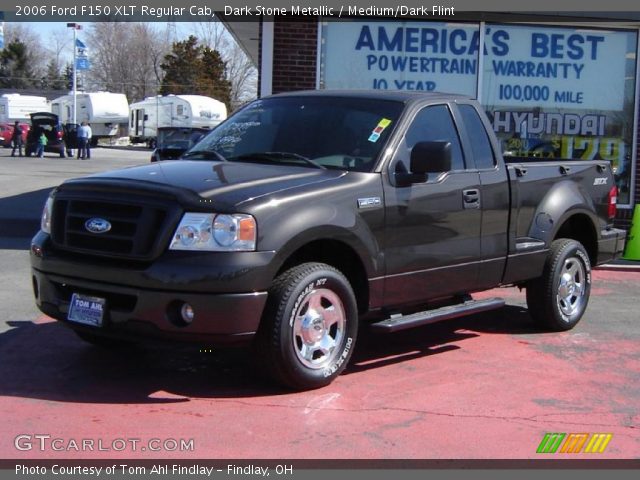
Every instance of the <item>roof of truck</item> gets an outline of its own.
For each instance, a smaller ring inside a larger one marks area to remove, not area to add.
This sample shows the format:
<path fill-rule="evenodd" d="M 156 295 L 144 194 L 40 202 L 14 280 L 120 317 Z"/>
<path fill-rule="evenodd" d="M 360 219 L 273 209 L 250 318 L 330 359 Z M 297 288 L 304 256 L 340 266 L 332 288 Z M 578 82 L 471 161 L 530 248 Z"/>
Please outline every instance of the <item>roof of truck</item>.
<path fill-rule="evenodd" d="M 449 93 L 437 92 L 416 91 L 382 90 L 335 90 L 330 89 L 326 90 L 307 90 L 282 93 L 274 95 L 274 97 L 299 96 L 320 96 L 335 97 L 366 98 L 395 101 L 407 102 L 425 99 L 435 100 L 470 99 L 470 96 Z"/>

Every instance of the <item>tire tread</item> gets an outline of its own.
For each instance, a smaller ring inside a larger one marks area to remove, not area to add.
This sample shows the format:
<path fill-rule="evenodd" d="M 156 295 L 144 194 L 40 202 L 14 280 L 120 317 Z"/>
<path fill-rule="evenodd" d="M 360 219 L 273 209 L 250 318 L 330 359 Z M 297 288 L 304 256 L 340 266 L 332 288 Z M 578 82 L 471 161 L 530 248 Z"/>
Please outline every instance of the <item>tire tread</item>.
<path fill-rule="evenodd" d="M 559 263 L 565 260 L 564 253 L 567 249 L 577 247 L 584 251 L 584 248 L 580 242 L 572 239 L 561 238 L 553 241 L 543 269 L 542 275 L 538 278 L 529 282 L 526 292 L 526 298 L 529 311 L 531 316 L 538 324 L 546 329 L 554 331 L 564 331 L 573 328 L 577 322 L 561 322 L 556 317 L 553 306 L 555 303 L 554 272 L 557 271 Z"/>
<path fill-rule="evenodd" d="M 286 316 L 287 302 L 303 279 L 318 271 L 328 271 L 339 277 L 348 285 L 348 281 L 340 271 L 329 265 L 316 262 L 307 262 L 293 267 L 276 277 L 268 291 L 268 300 L 256 338 L 255 351 L 258 368 L 279 383 L 297 390 L 316 388 L 323 385 L 315 383 L 306 385 L 302 384 L 298 378 L 282 364 L 277 354 L 282 348 L 287 348 L 281 341 L 281 334 L 282 322 L 289 320 Z M 329 377 L 325 384 L 330 383 L 333 377 Z"/>

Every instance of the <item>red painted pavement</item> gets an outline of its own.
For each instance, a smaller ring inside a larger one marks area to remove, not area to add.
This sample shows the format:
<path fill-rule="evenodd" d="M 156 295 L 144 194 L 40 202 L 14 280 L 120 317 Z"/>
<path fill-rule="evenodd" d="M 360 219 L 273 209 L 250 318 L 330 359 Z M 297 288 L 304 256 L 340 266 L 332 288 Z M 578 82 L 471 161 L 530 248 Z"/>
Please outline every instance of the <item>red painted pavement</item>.
<path fill-rule="evenodd" d="M 640 327 L 624 319 L 622 313 L 638 308 L 636 293 L 640 293 L 640 273 L 595 271 L 590 310 L 576 329 L 565 333 L 540 333 L 522 307 L 524 294 L 515 289 L 491 291 L 483 296 L 504 296 L 513 307 L 391 335 L 362 334 L 351 366 L 335 383 L 323 389 L 301 393 L 285 393 L 254 376 L 250 367 L 242 365 L 242 352 L 200 353 L 197 348 L 149 349 L 129 354 L 103 352 L 81 342 L 72 332 L 44 317 L 36 322 L 16 322 L 13 329 L 0 336 L 0 416 L 2 420 L 0 458 L 418 458 L 539 458 L 535 451 L 546 432 L 613 433 L 613 438 L 604 454 L 554 454 L 544 458 L 638 458 L 640 454 L 639 414 L 640 400 Z M 48 434 L 66 442 L 92 439 L 108 446 L 115 439 L 194 439 L 194 452 L 111 452 L 42 451 L 18 451 L 13 443 L 20 434 Z"/>

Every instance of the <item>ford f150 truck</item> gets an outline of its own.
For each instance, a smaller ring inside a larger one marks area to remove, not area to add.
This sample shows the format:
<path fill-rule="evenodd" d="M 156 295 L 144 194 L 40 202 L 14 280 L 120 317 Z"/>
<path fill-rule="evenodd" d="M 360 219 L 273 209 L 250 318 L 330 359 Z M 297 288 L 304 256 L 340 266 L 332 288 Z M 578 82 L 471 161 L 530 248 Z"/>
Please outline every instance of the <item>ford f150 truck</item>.
<path fill-rule="evenodd" d="M 389 332 L 503 306 L 501 298 L 472 300 L 471 293 L 506 285 L 525 287 L 532 319 L 552 331 L 573 328 L 585 312 L 590 293 L 591 267 L 619 256 L 624 246 L 624 232 L 611 226 L 616 210 L 616 191 L 609 162 L 565 160 L 505 163 L 488 119 L 475 101 L 454 95 L 395 92 L 314 91 L 277 95 L 255 101 L 231 116 L 179 159 L 68 180 L 54 190 L 45 205 L 41 228 L 31 245 L 32 280 L 38 308 L 71 327 L 84 339 L 95 344 L 142 340 L 151 337 L 207 343 L 250 342 L 263 367 L 279 382 L 294 389 L 316 388 L 330 383 L 347 366 L 362 325 Z"/>

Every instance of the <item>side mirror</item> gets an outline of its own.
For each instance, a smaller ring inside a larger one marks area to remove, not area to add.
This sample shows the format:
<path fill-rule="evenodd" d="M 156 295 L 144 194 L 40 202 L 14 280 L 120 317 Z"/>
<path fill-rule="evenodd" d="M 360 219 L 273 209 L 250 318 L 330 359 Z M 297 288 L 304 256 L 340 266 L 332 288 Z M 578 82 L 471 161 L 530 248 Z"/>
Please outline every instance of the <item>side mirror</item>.
<path fill-rule="evenodd" d="M 451 170 L 451 142 L 431 141 L 428 142 L 419 142 L 415 144 L 411 151 L 410 162 L 410 169 L 412 174 L 418 174 L 439 173 Z"/>

